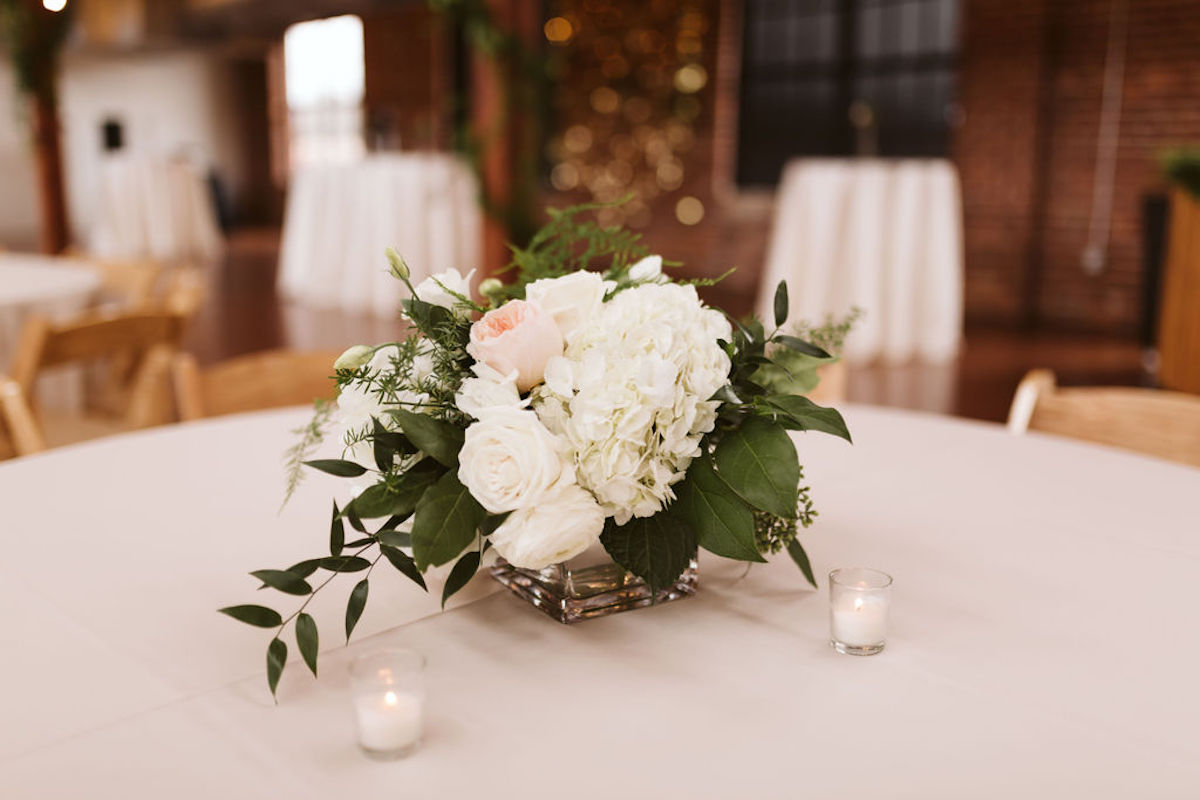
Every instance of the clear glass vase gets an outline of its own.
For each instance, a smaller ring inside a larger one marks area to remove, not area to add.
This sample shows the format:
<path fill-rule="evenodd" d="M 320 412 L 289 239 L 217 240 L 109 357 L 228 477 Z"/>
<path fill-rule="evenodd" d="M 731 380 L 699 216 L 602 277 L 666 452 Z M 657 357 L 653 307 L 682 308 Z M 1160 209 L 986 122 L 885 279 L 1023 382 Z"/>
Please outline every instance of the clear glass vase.
<path fill-rule="evenodd" d="M 500 559 L 490 570 L 493 577 L 513 592 L 561 623 L 570 624 L 584 620 L 675 600 L 695 594 L 697 584 L 697 562 L 693 557 L 688 567 L 674 583 L 653 593 L 644 581 L 613 562 L 602 547 L 597 546 L 574 559 L 539 570 L 532 570 L 515 567 Z"/>

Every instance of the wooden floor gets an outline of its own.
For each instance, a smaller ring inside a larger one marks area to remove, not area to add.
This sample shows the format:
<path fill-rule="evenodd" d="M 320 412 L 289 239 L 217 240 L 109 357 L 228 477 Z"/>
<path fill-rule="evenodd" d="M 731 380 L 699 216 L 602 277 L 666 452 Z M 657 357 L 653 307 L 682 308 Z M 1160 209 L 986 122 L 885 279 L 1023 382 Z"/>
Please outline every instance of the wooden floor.
<path fill-rule="evenodd" d="M 962 353 L 955 363 L 943 366 L 905 365 L 850 366 L 849 391 L 851 401 L 917 409 L 998 422 L 1004 419 L 1015 387 L 1027 370 L 1043 366 L 1057 371 L 1061 385 L 1138 385 L 1148 381 L 1142 366 L 1143 353 L 1135 342 L 1107 337 L 1060 333 L 968 328 Z M 308 308 L 282 300 L 274 290 L 278 254 L 278 231 L 241 231 L 230 238 L 227 257 L 210 275 L 210 297 L 188 335 L 188 346 L 203 364 L 266 348 L 340 349 L 355 343 L 375 343 L 397 339 L 402 329 L 399 319 Z"/>

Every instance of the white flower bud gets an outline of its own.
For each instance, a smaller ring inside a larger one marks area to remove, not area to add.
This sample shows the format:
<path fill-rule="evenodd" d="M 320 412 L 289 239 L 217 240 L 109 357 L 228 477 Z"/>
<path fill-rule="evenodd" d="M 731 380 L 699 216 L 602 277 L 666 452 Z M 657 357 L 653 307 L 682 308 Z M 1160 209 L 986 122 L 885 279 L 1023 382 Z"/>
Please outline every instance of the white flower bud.
<path fill-rule="evenodd" d="M 396 279 L 405 280 L 410 276 L 410 271 L 406 263 L 394 248 L 389 247 L 385 249 L 385 254 L 389 263 L 391 273 Z"/>
<path fill-rule="evenodd" d="M 335 370 L 356 370 L 370 361 L 374 352 L 374 348 L 364 345 L 354 345 L 346 350 L 338 357 L 334 363 Z"/>

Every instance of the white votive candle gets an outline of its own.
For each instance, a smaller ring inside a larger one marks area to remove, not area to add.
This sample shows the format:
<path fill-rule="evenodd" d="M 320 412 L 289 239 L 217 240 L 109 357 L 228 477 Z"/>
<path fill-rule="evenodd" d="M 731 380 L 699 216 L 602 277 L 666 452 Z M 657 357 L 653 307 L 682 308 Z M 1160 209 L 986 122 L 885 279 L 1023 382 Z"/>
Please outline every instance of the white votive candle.
<path fill-rule="evenodd" d="M 350 669 L 352 697 L 357 724 L 359 745 L 365 754 L 372 758 L 383 760 L 400 758 L 414 751 L 420 742 L 423 731 L 425 697 L 423 685 L 424 658 L 414 650 L 388 649 L 366 654 L 355 660 Z"/>
<path fill-rule="evenodd" d="M 886 640 L 892 578 L 885 573 L 865 568 L 836 569 L 830 573 L 830 608 L 831 642 L 839 652 L 857 655 L 870 655 L 883 650 Z"/>
<path fill-rule="evenodd" d="M 381 696 L 360 696 L 355 699 L 360 745 L 366 750 L 381 753 L 406 752 L 414 748 L 421 738 L 423 718 L 423 698 L 412 693 L 388 691 Z"/>

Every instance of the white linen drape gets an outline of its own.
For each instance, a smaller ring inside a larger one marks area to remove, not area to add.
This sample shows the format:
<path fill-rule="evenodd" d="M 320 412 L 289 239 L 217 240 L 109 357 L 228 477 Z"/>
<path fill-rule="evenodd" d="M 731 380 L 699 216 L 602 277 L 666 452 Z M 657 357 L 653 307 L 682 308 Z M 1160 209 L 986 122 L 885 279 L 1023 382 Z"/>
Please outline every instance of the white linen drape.
<path fill-rule="evenodd" d="M 407 260 L 414 284 L 432 273 L 455 267 L 464 273 L 479 266 L 482 221 L 476 198 L 476 181 L 468 168 L 454 157 L 440 154 L 375 155 L 349 165 L 324 165 L 305 168 L 293 176 L 286 212 L 278 283 L 285 295 L 311 305 L 365 311 L 381 316 L 395 315 L 405 294 L 404 286 L 389 275 L 384 249 L 391 245 Z"/>
<path fill-rule="evenodd" d="M 961 340 L 963 283 L 961 205 L 958 177 L 952 165 L 941 160 L 801 159 L 787 165 L 777 195 L 775 217 L 758 305 L 760 315 L 769 319 L 773 294 L 779 280 L 788 280 L 794 315 L 818 324 L 829 314 L 843 315 L 856 305 L 866 312 L 845 345 L 844 357 L 859 363 L 880 358 L 893 363 L 915 358 L 936 364 L 955 358 Z"/>

